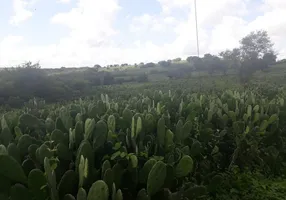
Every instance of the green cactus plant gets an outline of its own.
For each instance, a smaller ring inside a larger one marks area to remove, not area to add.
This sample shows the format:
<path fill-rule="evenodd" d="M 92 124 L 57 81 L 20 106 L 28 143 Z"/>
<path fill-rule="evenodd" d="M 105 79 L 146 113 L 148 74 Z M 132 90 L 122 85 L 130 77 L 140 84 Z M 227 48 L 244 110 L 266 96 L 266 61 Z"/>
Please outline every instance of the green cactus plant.
<path fill-rule="evenodd" d="M 27 176 L 29 175 L 30 171 L 36 168 L 36 166 L 34 162 L 29 158 L 28 158 L 24 160 L 22 164 L 22 168 Z"/>
<path fill-rule="evenodd" d="M 32 193 L 35 200 L 42 200 L 47 198 L 48 196 L 47 186 L 47 182 L 44 173 L 39 169 L 35 169 L 31 170 L 28 176 L 28 185 L 29 189 Z"/>
<path fill-rule="evenodd" d="M 0 154 L 0 176 L 3 176 L 8 178 L 9 180 L 14 181 L 20 183 L 26 184 L 27 182 L 27 178 L 20 164 L 12 157 L 8 155 L 6 155 Z"/>
<path fill-rule="evenodd" d="M 38 161 L 42 164 L 44 164 L 44 161 L 45 157 L 50 158 L 53 156 L 53 153 L 46 144 L 42 144 L 36 151 L 36 157 Z"/>
<path fill-rule="evenodd" d="M 0 136 L 0 142 L 7 147 L 12 140 L 14 139 L 12 134 L 9 128 L 5 127 L 6 128 L 2 129 Z"/>
<path fill-rule="evenodd" d="M 72 159 L 72 153 L 67 146 L 61 143 L 60 143 L 56 146 L 57 152 L 57 156 L 58 154 L 59 159 L 68 161 Z"/>
<path fill-rule="evenodd" d="M 32 200 L 31 195 L 28 189 L 24 186 L 20 184 L 16 184 L 12 186 L 10 190 L 10 200 Z"/>
<path fill-rule="evenodd" d="M 194 165 L 193 167 L 194 163 L 193 160 L 190 156 L 186 155 L 184 155 L 180 160 L 178 164 L 176 166 L 175 171 L 176 177 L 181 178 L 186 176 L 191 172 L 192 172 Z"/>
<path fill-rule="evenodd" d="M 8 154 L 9 155 L 13 157 L 18 163 L 21 163 L 21 160 L 19 148 L 14 143 L 10 143 L 8 146 L 7 150 Z"/>
<path fill-rule="evenodd" d="M 165 136 L 166 132 L 165 127 L 165 120 L 163 117 L 159 119 L 157 125 L 157 132 L 158 144 L 162 147 L 164 146 L 165 142 Z"/>
<path fill-rule="evenodd" d="M 140 190 L 137 195 L 136 200 L 150 200 L 150 199 L 145 189 L 144 188 Z"/>
<path fill-rule="evenodd" d="M 78 186 L 78 177 L 76 173 L 72 170 L 69 170 L 65 172 L 60 181 L 58 185 L 58 190 L 60 199 L 61 199 L 67 194 L 74 194 L 76 190 L 77 192 Z"/>
<path fill-rule="evenodd" d="M 96 123 L 95 128 L 96 129 L 93 135 L 93 147 L 95 151 L 96 151 L 102 147 L 103 147 L 103 146 L 107 139 L 108 131 L 107 124 L 102 120 L 101 120 Z"/>
<path fill-rule="evenodd" d="M 84 134 L 83 125 L 82 121 L 78 121 L 75 126 L 74 133 L 75 135 L 74 140 L 76 148 L 78 148 L 80 144 L 84 137 Z"/>
<path fill-rule="evenodd" d="M 165 179 L 167 174 L 167 171 L 166 164 L 161 161 L 157 161 L 153 166 L 148 175 L 147 184 L 147 192 L 149 196 L 151 196 L 155 194 L 161 189 L 164 184 Z"/>
<path fill-rule="evenodd" d="M 79 188 L 77 194 L 77 200 L 87 200 L 87 195 L 86 191 L 82 188 Z"/>
<path fill-rule="evenodd" d="M 107 185 L 103 180 L 99 180 L 92 184 L 92 185 L 88 193 L 87 200 L 108 200 L 109 196 L 109 190 Z"/>
<path fill-rule="evenodd" d="M 70 194 L 66 194 L 63 199 L 64 200 L 76 200 L 74 196 Z"/>
<path fill-rule="evenodd" d="M 93 119 L 88 119 L 90 118 L 86 119 L 84 127 L 85 132 L 84 137 L 84 139 L 89 139 L 89 141 L 92 137 L 95 127 L 95 120 Z"/>
<path fill-rule="evenodd" d="M 45 121 L 45 125 L 47 133 L 52 133 L 52 132 L 55 128 L 55 123 L 53 119 L 49 118 L 48 117 Z"/>
<path fill-rule="evenodd" d="M 112 132 L 113 133 L 115 133 L 116 121 L 115 117 L 113 116 L 115 115 L 110 115 L 108 118 L 107 122 L 108 130 Z"/>
<path fill-rule="evenodd" d="M 64 143 L 65 142 L 65 138 L 64 134 L 61 130 L 57 129 L 56 129 L 52 131 L 51 135 L 51 139 L 54 143 L 56 145 L 60 143 Z"/>
<path fill-rule="evenodd" d="M 101 177 L 103 180 L 104 176 L 106 170 L 111 168 L 111 165 L 109 160 L 105 160 L 102 165 L 101 169 L 102 169 Z"/>
<path fill-rule="evenodd" d="M 86 157 L 85 159 L 83 155 L 81 155 L 81 157 L 78 169 L 79 179 L 79 187 L 83 187 L 84 184 L 86 179 L 87 179 L 90 168 L 88 166 L 89 162 L 88 164 L 88 160 Z"/>
<path fill-rule="evenodd" d="M 8 155 L 8 152 L 6 148 L 3 144 L 0 144 L 0 154 L 4 155 Z"/>
<path fill-rule="evenodd" d="M 29 147 L 32 143 L 32 139 L 30 135 L 25 134 L 21 136 L 18 141 L 17 146 L 20 152 L 22 158 L 24 156 L 28 153 L 28 149 Z"/>
<path fill-rule="evenodd" d="M 110 168 L 106 170 L 103 177 L 103 181 L 107 184 L 109 191 L 112 191 L 113 179 L 113 175 L 114 177 L 112 169 L 111 170 Z"/>

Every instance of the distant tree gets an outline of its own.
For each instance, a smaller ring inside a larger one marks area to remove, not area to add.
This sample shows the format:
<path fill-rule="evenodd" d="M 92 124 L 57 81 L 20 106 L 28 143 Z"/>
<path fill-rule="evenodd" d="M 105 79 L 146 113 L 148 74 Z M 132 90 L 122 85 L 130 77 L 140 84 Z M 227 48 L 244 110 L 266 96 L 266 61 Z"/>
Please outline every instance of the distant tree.
<path fill-rule="evenodd" d="M 195 56 L 191 56 L 187 58 L 187 61 L 194 67 L 196 71 L 201 71 L 205 70 L 205 65 L 202 59 L 202 58 Z"/>
<path fill-rule="evenodd" d="M 225 65 L 221 58 L 220 58 L 217 56 L 209 54 L 205 54 L 203 58 L 202 58 L 204 65 L 205 69 L 212 75 L 215 71 L 224 71 L 222 72 L 226 73 L 226 70 Z"/>
<path fill-rule="evenodd" d="M 170 66 L 171 63 L 163 60 L 164 61 L 159 61 L 158 64 L 163 67 L 167 67 Z"/>
<path fill-rule="evenodd" d="M 270 38 L 265 30 L 258 30 L 260 31 L 252 32 L 243 38 L 242 39 L 240 42 L 240 47 L 243 59 L 256 59 L 263 58 L 264 54 L 271 53 L 273 53 L 274 52 L 273 47 L 274 44 L 272 43 Z"/>
<path fill-rule="evenodd" d="M 147 68 L 151 68 L 156 66 L 155 63 L 151 62 L 149 63 L 147 63 L 141 67 Z"/>
<path fill-rule="evenodd" d="M 148 81 L 148 77 L 145 73 L 143 74 L 142 74 L 137 77 L 137 81 L 141 83 L 143 82 L 147 82 Z"/>
<path fill-rule="evenodd" d="M 173 59 L 173 62 L 180 62 L 182 59 L 178 57 L 178 58 Z"/>
<path fill-rule="evenodd" d="M 96 64 L 92 67 L 94 68 L 98 68 L 97 69 L 102 67 L 98 64 Z"/>

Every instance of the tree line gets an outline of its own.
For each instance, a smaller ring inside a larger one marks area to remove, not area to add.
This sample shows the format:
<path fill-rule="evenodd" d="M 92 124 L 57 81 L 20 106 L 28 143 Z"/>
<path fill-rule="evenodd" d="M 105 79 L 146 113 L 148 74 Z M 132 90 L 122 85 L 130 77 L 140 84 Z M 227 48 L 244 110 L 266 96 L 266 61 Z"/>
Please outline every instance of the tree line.
<path fill-rule="evenodd" d="M 55 102 L 73 99 L 79 97 L 93 94 L 97 90 L 97 86 L 139 82 L 141 83 L 148 82 L 148 75 L 153 74 L 160 74 L 164 73 L 168 78 L 181 78 L 196 71 L 206 71 L 211 75 L 217 71 L 226 74 L 229 69 L 235 69 L 242 83 L 247 82 L 256 70 L 263 70 L 276 61 L 276 54 L 273 49 L 273 45 L 266 31 L 256 31 L 249 34 L 240 41 L 240 46 L 231 50 L 225 50 L 217 55 L 205 54 L 203 57 L 191 56 L 184 61 L 180 58 L 176 58 L 172 60 L 160 61 L 157 63 L 141 63 L 133 65 L 136 68 L 141 68 L 146 70 L 134 70 L 132 74 L 130 69 L 118 70 L 122 67 L 128 66 L 127 62 L 121 65 L 110 65 L 103 68 L 99 65 L 95 65 L 92 67 L 87 67 L 82 70 L 75 70 L 68 73 L 62 73 L 51 74 L 49 69 L 41 69 L 40 63 L 34 63 L 28 62 L 22 65 L 15 67 L 2 69 L 0 72 L 0 105 L 11 107 L 20 107 L 30 99 L 35 97 L 44 99 L 48 102 Z M 59 68 L 61 73 L 69 68 Z M 163 71 L 159 69 L 160 67 L 164 69 Z"/>

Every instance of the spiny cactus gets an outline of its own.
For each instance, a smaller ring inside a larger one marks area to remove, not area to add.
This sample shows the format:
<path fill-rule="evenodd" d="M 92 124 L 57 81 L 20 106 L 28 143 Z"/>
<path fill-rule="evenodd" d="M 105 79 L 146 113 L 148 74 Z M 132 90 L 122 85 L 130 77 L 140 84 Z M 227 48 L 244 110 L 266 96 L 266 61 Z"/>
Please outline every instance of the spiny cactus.
<path fill-rule="evenodd" d="M 32 199 L 29 191 L 26 187 L 20 184 L 16 184 L 12 186 L 10 190 L 10 200 L 30 200 Z"/>
<path fill-rule="evenodd" d="M 79 179 L 79 187 L 83 187 L 84 184 L 86 179 L 87 179 L 90 168 L 88 166 L 88 159 L 81 155 L 80 161 L 78 169 Z"/>
<path fill-rule="evenodd" d="M 2 144 L 0 144 L 0 154 L 4 155 L 8 155 L 8 153 L 6 147 Z"/>
<path fill-rule="evenodd" d="M 148 176 L 147 183 L 147 193 L 151 196 L 155 194 L 161 189 L 164 184 L 165 179 L 167 174 L 167 171 L 166 164 L 161 161 L 157 161 L 153 166 Z"/>
<path fill-rule="evenodd" d="M 28 178 L 28 185 L 29 189 L 32 193 L 35 200 L 42 200 L 47 198 L 48 196 L 47 186 L 47 182 L 44 173 L 39 169 L 34 169 L 29 173 Z"/>
<path fill-rule="evenodd" d="M 54 143 L 56 145 L 59 143 L 64 143 L 65 139 L 64 133 L 60 130 L 58 129 L 56 129 L 52 131 L 51 135 L 51 139 Z"/>
<path fill-rule="evenodd" d="M 36 150 L 36 157 L 38 161 L 42 164 L 44 164 L 44 161 L 45 157 L 50 158 L 53 156 L 53 152 L 51 151 L 47 145 L 43 144 Z"/>
<path fill-rule="evenodd" d="M 28 152 L 28 149 L 31 144 L 32 144 L 32 140 L 31 136 L 30 136 L 26 134 L 25 134 L 21 136 L 18 141 L 17 146 L 19 149 L 21 156 L 21 157 L 25 156 Z"/>
<path fill-rule="evenodd" d="M 78 121 L 75 126 L 74 132 L 75 136 L 74 134 L 75 145 L 77 149 L 78 148 L 80 144 L 84 137 L 84 134 L 83 125 L 82 121 Z"/>
<path fill-rule="evenodd" d="M 190 153 L 192 156 L 196 156 L 200 154 L 202 151 L 202 146 L 200 142 L 199 141 L 195 141 L 195 143 L 194 141 L 191 147 Z"/>
<path fill-rule="evenodd" d="M 84 128 L 85 130 L 84 138 L 87 140 L 88 139 L 90 140 L 92 137 L 95 127 L 95 120 L 93 119 L 86 119 Z"/>
<path fill-rule="evenodd" d="M 78 187 L 78 177 L 76 173 L 72 170 L 69 170 L 65 172 L 60 181 L 58 185 L 59 196 L 61 200 L 66 194 L 74 194 Z"/>
<path fill-rule="evenodd" d="M 103 147 L 104 143 L 106 142 L 108 133 L 107 130 L 108 132 L 107 124 L 102 120 L 101 120 L 97 122 L 95 126 L 95 131 L 93 135 L 93 147 L 95 151 L 96 151 L 102 147 Z"/>
<path fill-rule="evenodd" d="M 64 200 L 76 200 L 74 196 L 70 194 L 66 194 L 63 199 Z"/>
<path fill-rule="evenodd" d="M 56 147 L 58 158 L 59 156 L 59 159 L 68 161 L 72 159 L 72 153 L 67 146 L 61 143 L 59 143 Z"/>
<path fill-rule="evenodd" d="M 87 195 L 86 191 L 82 188 L 79 188 L 78 192 L 77 193 L 77 200 L 87 200 Z"/>
<path fill-rule="evenodd" d="M 11 141 L 12 141 L 13 137 L 13 136 L 9 128 L 5 127 L 7 128 L 2 129 L 1 133 L 0 134 L 0 141 L 3 145 L 8 146 Z"/>
<path fill-rule="evenodd" d="M 114 177 L 112 169 L 111 170 L 110 168 L 106 170 L 103 177 L 103 180 L 107 185 L 109 189 L 109 191 L 112 191 L 112 187 L 114 178 L 112 177 Z"/>
<path fill-rule="evenodd" d="M 180 119 L 176 125 L 175 135 L 175 139 L 176 143 L 181 143 L 184 138 L 183 135 L 183 121 L 181 120 Z"/>
<path fill-rule="evenodd" d="M 107 122 L 108 130 L 112 132 L 114 135 L 115 131 L 116 124 L 116 120 L 114 116 L 114 115 L 110 115 L 108 118 Z"/>
<path fill-rule="evenodd" d="M 101 169 L 102 169 L 101 176 L 102 180 L 104 176 L 106 170 L 111 168 L 111 165 L 109 160 L 105 160 L 102 165 Z"/>
<path fill-rule="evenodd" d="M 0 177 L 1 175 L 5 177 L 6 177 L 12 181 L 18 182 L 21 183 L 27 183 L 27 178 L 20 164 L 12 157 L 8 155 L 0 154 Z"/>
<path fill-rule="evenodd" d="M 92 184 L 92 185 L 88 193 L 87 200 L 108 200 L 109 194 L 109 190 L 107 185 L 103 180 L 99 180 Z"/>
<path fill-rule="evenodd" d="M 194 163 L 193 164 L 193 159 L 189 156 L 188 155 L 184 155 L 181 159 L 177 165 L 175 169 L 176 177 L 180 178 L 186 176 L 191 172 L 192 172 Z"/>
<path fill-rule="evenodd" d="M 161 118 L 160 118 L 157 124 L 157 132 L 158 144 L 163 147 L 165 142 L 165 132 L 166 134 L 165 125 L 165 121 L 163 117 Z"/>
<path fill-rule="evenodd" d="M 50 133 L 55 129 L 55 124 L 54 120 L 50 119 L 52 118 L 48 118 L 45 120 L 45 124 L 46 130 L 49 134 Z"/>
<path fill-rule="evenodd" d="M 77 152 L 75 165 L 77 174 L 79 170 L 80 159 L 81 161 L 81 156 L 82 156 L 88 160 L 88 167 L 89 169 L 93 169 L 94 158 L 92 146 L 90 144 L 87 140 L 83 140 L 78 149 Z"/>

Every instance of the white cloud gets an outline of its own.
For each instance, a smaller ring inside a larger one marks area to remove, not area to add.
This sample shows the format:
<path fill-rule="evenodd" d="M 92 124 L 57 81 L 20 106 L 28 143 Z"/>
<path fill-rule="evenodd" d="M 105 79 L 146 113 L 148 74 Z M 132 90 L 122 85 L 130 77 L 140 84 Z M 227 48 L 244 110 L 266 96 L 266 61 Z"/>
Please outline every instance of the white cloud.
<path fill-rule="evenodd" d="M 27 60 L 36 61 L 40 60 L 43 67 L 59 67 L 63 66 L 70 67 L 91 66 L 98 63 L 102 65 L 120 63 L 132 63 L 156 61 L 178 57 L 184 58 L 190 55 L 196 55 L 196 38 L 193 0 L 158 0 L 162 9 L 160 13 L 154 14 L 144 14 L 140 16 L 130 16 L 124 19 L 129 21 L 129 31 L 122 32 L 123 30 L 115 29 L 114 22 L 120 9 L 118 2 L 120 0 L 107 0 L 103 1 L 91 0 L 78 0 L 76 6 L 68 12 L 63 13 L 59 13 L 52 17 L 51 23 L 68 27 L 70 32 L 57 43 L 51 44 L 47 46 L 34 46 L 24 43 L 23 38 L 19 36 L 10 36 L 5 38 L 0 44 L 1 53 L 0 66 L 17 64 Z M 239 40 L 251 31 L 259 29 L 266 29 L 275 44 L 275 49 L 280 53 L 280 57 L 286 56 L 286 42 L 285 38 L 286 28 L 286 5 L 285 0 L 265 0 L 254 6 L 250 0 L 197 0 L 200 49 L 201 55 L 205 53 L 217 53 L 228 48 L 233 48 L 239 46 Z M 172 40 L 165 41 L 165 43 L 158 45 L 156 40 L 149 39 L 153 36 L 161 37 L 170 36 L 171 33 L 176 36 Z M 125 35 L 127 39 L 133 39 L 128 45 L 114 39 L 118 33 Z M 188 11 L 184 15 L 185 18 L 177 18 L 178 14 L 178 10 Z M 144 34 L 149 34 L 148 40 L 142 39 Z"/>
<path fill-rule="evenodd" d="M 31 17 L 32 17 L 33 13 L 26 8 L 29 4 L 27 1 L 23 0 L 13 0 L 13 8 L 14 14 L 11 18 L 10 20 L 10 24 L 15 25 L 19 25 L 20 23 L 25 21 Z"/>
<path fill-rule="evenodd" d="M 58 2 L 63 3 L 70 3 L 72 1 L 70 0 L 58 0 Z"/>

